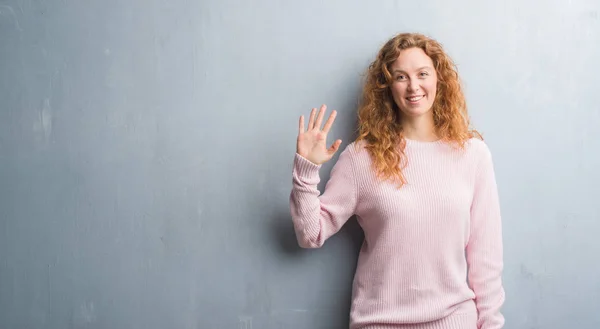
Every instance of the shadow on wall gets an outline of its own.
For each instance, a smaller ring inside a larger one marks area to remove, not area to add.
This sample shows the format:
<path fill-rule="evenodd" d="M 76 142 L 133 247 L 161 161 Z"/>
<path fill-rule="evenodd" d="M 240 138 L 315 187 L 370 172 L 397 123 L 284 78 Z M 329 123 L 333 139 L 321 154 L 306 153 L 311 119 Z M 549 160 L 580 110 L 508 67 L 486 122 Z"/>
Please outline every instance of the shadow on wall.
<path fill-rule="evenodd" d="M 273 238 L 277 241 L 276 245 L 280 248 L 280 251 L 290 257 L 296 257 L 303 253 L 306 249 L 299 247 L 289 211 L 286 212 L 282 211 L 271 219 L 273 234 Z M 360 249 L 364 236 L 363 232 L 355 217 L 353 215 L 335 236 L 346 237 L 350 238 L 357 254 Z"/>

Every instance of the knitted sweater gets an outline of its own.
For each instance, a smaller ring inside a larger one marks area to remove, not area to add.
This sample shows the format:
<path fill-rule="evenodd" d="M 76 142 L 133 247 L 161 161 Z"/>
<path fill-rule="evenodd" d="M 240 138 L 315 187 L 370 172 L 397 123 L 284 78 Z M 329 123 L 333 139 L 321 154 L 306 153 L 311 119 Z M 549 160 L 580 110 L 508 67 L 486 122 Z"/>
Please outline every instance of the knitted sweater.
<path fill-rule="evenodd" d="M 505 298 L 501 277 L 503 266 L 503 255 L 500 207 L 491 154 L 485 143 L 478 139 L 470 139 L 463 150 L 442 141 L 426 142 L 407 140 L 405 152 L 409 162 L 403 172 L 408 183 L 398 189 L 396 183 L 378 180 L 372 167 L 372 160 L 362 142 L 353 142 L 341 152 L 322 194 L 317 188 L 320 167 L 296 153 L 293 165 L 293 183 L 290 198 L 290 208 L 298 244 L 304 248 L 319 248 L 354 214 L 365 233 L 353 282 L 350 329 L 496 329 L 504 327 L 504 318 L 500 310 Z"/>

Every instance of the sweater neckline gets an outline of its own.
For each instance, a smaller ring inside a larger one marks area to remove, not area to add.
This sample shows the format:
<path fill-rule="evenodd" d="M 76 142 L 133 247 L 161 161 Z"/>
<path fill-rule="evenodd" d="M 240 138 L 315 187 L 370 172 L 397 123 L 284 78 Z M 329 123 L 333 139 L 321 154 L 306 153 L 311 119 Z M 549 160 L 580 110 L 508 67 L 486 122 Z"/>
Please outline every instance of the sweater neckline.
<path fill-rule="evenodd" d="M 419 140 L 411 139 L 404 137 L 407 147 L 408 145 L 421 146 L 431 146 L 440 145 L 444 143 L 443 139 L 441 139 L 441 138 L 434 141 L 423 141 Z"/>

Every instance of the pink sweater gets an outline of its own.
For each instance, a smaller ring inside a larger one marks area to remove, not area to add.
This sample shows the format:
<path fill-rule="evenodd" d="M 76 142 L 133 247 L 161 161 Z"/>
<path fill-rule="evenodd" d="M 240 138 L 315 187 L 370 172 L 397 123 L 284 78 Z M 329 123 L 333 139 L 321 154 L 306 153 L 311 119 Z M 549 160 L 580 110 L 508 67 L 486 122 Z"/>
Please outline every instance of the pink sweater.
<path fill-rule="evenodd" d="M 504 318 L 500 310 L 505 298 L 501 277 L 503 266 L 502 236 L 500 208 L 491 154 L 485 142 L 472 138 L 464 151 L 443 142 L 421 142 L 407 139 L 406 153 L 410 162 L 404 172 L 408 184 L 398 190 L 394 183 L 378 181 L 371 166 L 371 159 L 362 142 L 353 142 L 341 152 L 322 195 L 317 188 L 320 167 L 297 154 L 294 159 L 292 192 L 290 198 L 290 209 L 299 245 L 305 248 L 319 248 L 355 214 L 365 236 L 360 252 L 353 284 L 350 329 L 496 329 L 504 327 Z"/>

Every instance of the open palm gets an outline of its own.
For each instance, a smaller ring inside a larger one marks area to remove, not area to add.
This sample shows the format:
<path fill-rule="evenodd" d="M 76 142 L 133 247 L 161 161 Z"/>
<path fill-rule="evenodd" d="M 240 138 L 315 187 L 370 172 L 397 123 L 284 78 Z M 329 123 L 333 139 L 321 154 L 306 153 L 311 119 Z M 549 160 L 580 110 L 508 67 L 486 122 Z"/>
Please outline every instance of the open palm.
<path fill-rule="evenodd" d="M 327 148 L 326 143 L 327 135 L 335 119 L 337 112 L 334 110 L 329 117 L 322 129 L 321 128 L 322 121 L 326 110 L 326 105 L 322 105 L 317 115 L 316 108 L 312 109 L 306 131 L 304 125 L 304 116 L 301 116 L 299 122 L 299 132 L 297 140 L 297 153 L 308 160 L 318 165 L 329 161 L 338 150 L 341 143 L 340 139 L 336 140 L 331 147 Z"/>

